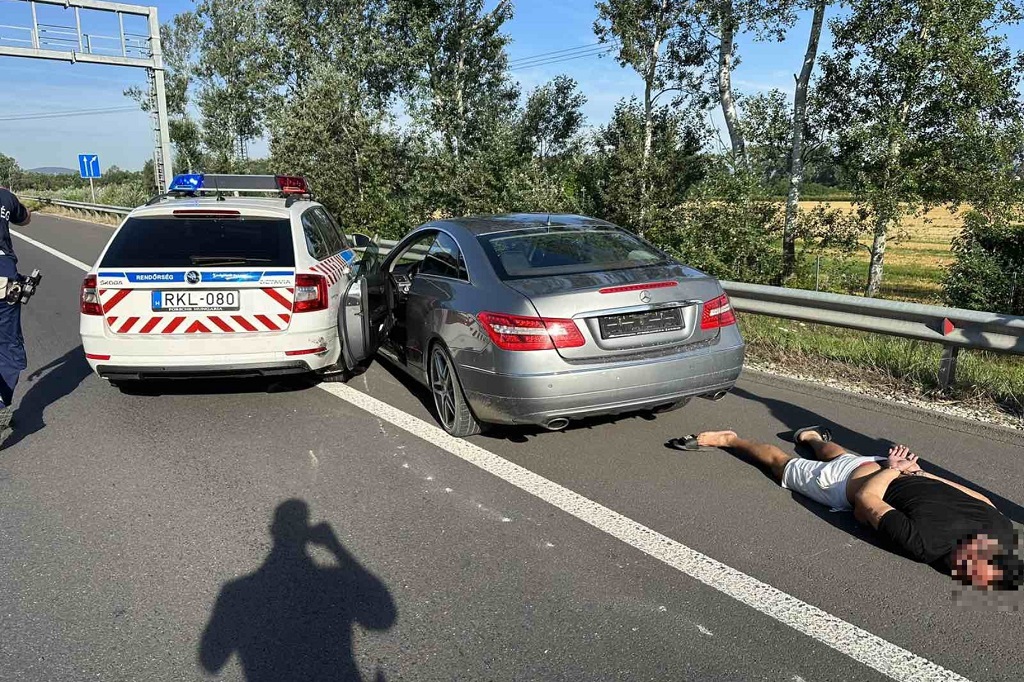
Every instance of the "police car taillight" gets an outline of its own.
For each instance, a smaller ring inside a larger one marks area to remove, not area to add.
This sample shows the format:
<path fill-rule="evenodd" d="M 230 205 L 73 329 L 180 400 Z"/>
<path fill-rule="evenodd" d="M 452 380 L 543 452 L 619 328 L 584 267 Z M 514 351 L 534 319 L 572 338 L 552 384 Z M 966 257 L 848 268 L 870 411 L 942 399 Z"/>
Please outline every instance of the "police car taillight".
<path fill-rule="evenodd" d="M 81 288 L 80 307 L 81 313 L 86 315 L 101 316 L 103 313 L 100 299 L 97 288 L 97 279 L 95 275 L 88 275 L 84 280 Z"/>
<path fill-rule="evenodd" d="M 277 175 L 276 180 L 282 194 L 309 194 L 308 186 L 305 178 L 300 176 L 289 176 Z"/>
<path fill-rule="evenodd" d="M 312 312 L 328 309 L 328 289 L 326 277 L 312 274 L 297 274 L 293 302 L 293 312 Z"/>

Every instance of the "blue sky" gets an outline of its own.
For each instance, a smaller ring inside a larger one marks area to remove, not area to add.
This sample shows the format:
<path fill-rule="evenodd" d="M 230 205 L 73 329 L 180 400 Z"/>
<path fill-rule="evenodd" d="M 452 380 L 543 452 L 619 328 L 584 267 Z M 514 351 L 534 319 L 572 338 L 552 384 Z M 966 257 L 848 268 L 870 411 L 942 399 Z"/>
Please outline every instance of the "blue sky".
<path fill-rule="evenodd" d="M 56 166 L 76 167 L 78 153 L 99 153 L 104 168 L 114 165 L 136 170 L 153 154 L 149 116 L 137 111 L 88 116 L 0 122 L 0 152 L 15 157 L 23 167 Z M 123 106 L 133 104 L 121 94 L 127 86 L 145 86 L 144 70 L 0 57 L 0 92 L 5 94 L 0 116 Z M 591 29 L 597 13 L 591 0 L 517 0 L 514 18 L 505 28 L 511 37 L 510 58 L 514 60 L 562 49 L 588 45 L 597 41 Z M 526 91 L 562 73 L 575 78 L 588 98 L 585 112 L 591 125 L 606 122 L 618 99 L 642 92 L 640 80 L 630 71 L 621 68 L 610 56 L 579 59 L 512 72 Z M 737 89 L 746 93 L 777 87 L 789 93 L 805 47 L 810 15 L 806 15 L 781 44 L 740 40 L 741 63 L 733 77 Z M 28 2 L 0 0 L 0 24 L 22 25 Z M 162 22 L 194 5 L 189 0 L 156 1 Z M 39 20 L 73 25 L 73 15 L 59 8 L 47 8 L 52 14 Z M 110 34 L 107 26 L 94 26 L 93 32 Z M 255 156 L 265 151 L 258 143 L 252 151 Z M 0 38 L 12 36 L 9 30 L 0 29 Z"/>

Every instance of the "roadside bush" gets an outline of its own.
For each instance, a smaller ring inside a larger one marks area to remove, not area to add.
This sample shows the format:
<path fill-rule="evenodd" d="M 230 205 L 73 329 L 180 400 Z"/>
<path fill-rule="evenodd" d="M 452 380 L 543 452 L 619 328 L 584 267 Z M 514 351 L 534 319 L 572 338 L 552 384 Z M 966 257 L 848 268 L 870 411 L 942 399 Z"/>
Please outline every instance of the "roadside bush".
<path fill-rule="evenodd" d="M 110 184 L 96 188 L 96 203 L 101 204 L 133 208 L 146 202 L 152 196 L 152 191 L 145 187 L 140 183 L 133 182 L 122 184 Z M 48 198 L 92 203 L 92 196 L 89 186 L 83 187 L 67 187 L 55 190 L 38 192 L 39 195 Z"/>
<path fill-rule="evenodd" d="M 944 300 L 949 306 L 978 310 L 990 310 L 1011 315 L 1024 315 L 1024 225 L 997 218 L 988 218 L 975 210 L 965 216 L 963 231 L 953 241 L 952 249 L 956 260 L 949 268 L 944 279 Z"/>
<path fill-rule="evenodd" d="M 795 234 L 799 247 L 797 273 L 785 281 L 781 245 L 785 213 L 785 206 L 772 198 L 754 178 L 737 174 L 719 173 L 694 187 L 686 203 L 652 215 L 650 237 L 654 242 L 686 263 L 720 278 L 758 284 L 787 285 L 813 289 L 815 281 L 814 253 L 828 253 L 822 272 L 822 288 L 846 292 L 851 286 L 849 259 L 864 228 L 856 215 L 824 205 L 800 210 Z"/>
<path fill-rule="evenodd" d="M 796 224 L 796 236 L 797 252 L 795 272 L 784 282 L 787 286 L 814 290 L 817 279 L 818 290 L 847 294 L 858 294 L 863 292 L 865 283 L 864 268 L 854 258 L 859 238 L 867 229 L 864 219 L 859 213 L 836 209 L 828 204 L 799 209 Z M 820 270 L 816 270 L 816 261 L 820 255 Z"/>
<path fill-rule="evenodd" d="M 782 274 L 782 255 L 778 243 L 782 236 L 783 219 L 778 202 L 767 196 L 753 178 L 721 172 L 694 187 L 686 202 L 678 206 L 652 213 L 649 222 L 651 226 L 648 236 L 652 241 L 684 262 L 719 278 L 762 284 L 778 284 Z"/>

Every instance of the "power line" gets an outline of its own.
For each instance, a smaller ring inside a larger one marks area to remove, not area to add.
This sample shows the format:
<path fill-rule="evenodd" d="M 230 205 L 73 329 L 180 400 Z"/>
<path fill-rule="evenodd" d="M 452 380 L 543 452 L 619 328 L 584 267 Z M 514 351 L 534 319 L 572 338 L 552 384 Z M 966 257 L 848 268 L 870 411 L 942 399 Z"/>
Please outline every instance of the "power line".
<path fill-rule="evenodd" d="M 124 106 L 120 107 L 113 107 L 67 111 L 37 112 L 16 114 L 5 116 L 0 116 L 0 121 L 20 121 L 82 116 L 101 115 L 134 111 L 141 111 L 137 106 Z"/>
<path fill-rule="evenodd" d="M 516 70 L 548 65 L 585 58 L 596 57 L 613 52 L 617 49 L 618 45 L 608 45 L 591 51 L 563 56 L 537 60 L 531 62 L 519 63 L 510 66 L 511 69 Z"/>
<path fill-rule="evenodd" d="M 511 68 L 520 68 L 538 64 L 542 64 L 598 55 L 609 50 L 609 46 L 602 46 L 602 47 L 582 52 L 536 59 L 532 60 L 525 60 L 511 65 Z"/>
<path fill-rule="evenodd" d="M 522 58 L 509 62 L 509 67 L 514 69 L 525 68 L 551 63 L 555 63 L 572 59 L 596 56 L 617 48 L 617 44 L 604 44 L 573 49 L 573 51 L 561 51 L 560 53 L 547 56 L 538 55 L 531 57 Z"/>
<path fill-rule="evenodd" d="M 519 62 L 532 61 L 538 58 L 575 52 L 579 50 L 588 50 L 603 44 L 599 42 L 597 42 L 580 46 L 547 52 L 525 57 L 522 57 L 510 60 L 509 64 L 511 65 Z"/>

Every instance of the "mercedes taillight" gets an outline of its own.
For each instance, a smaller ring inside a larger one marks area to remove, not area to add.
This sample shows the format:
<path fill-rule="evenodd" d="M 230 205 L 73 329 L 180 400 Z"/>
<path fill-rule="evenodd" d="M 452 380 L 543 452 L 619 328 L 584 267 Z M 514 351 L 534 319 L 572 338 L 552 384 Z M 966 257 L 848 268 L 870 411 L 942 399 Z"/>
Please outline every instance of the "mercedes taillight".
<path fill-rule="evenodd" d="M 701 330 L 711 330 L 735 324 L 736 318 L 729 299 L 726 293 L 704 303 L 701 322 Z"/>
<path fill-rule="evenodd" d="M 520 316 L 486 312 L 480 312 L 477 318 L 493 342 L 501 349 L 513 351 L 547 350 L 557 348 L 573 348 L 585 345 L 585 339 L 574 321 L 570 319 L 560 319 Z"/>

